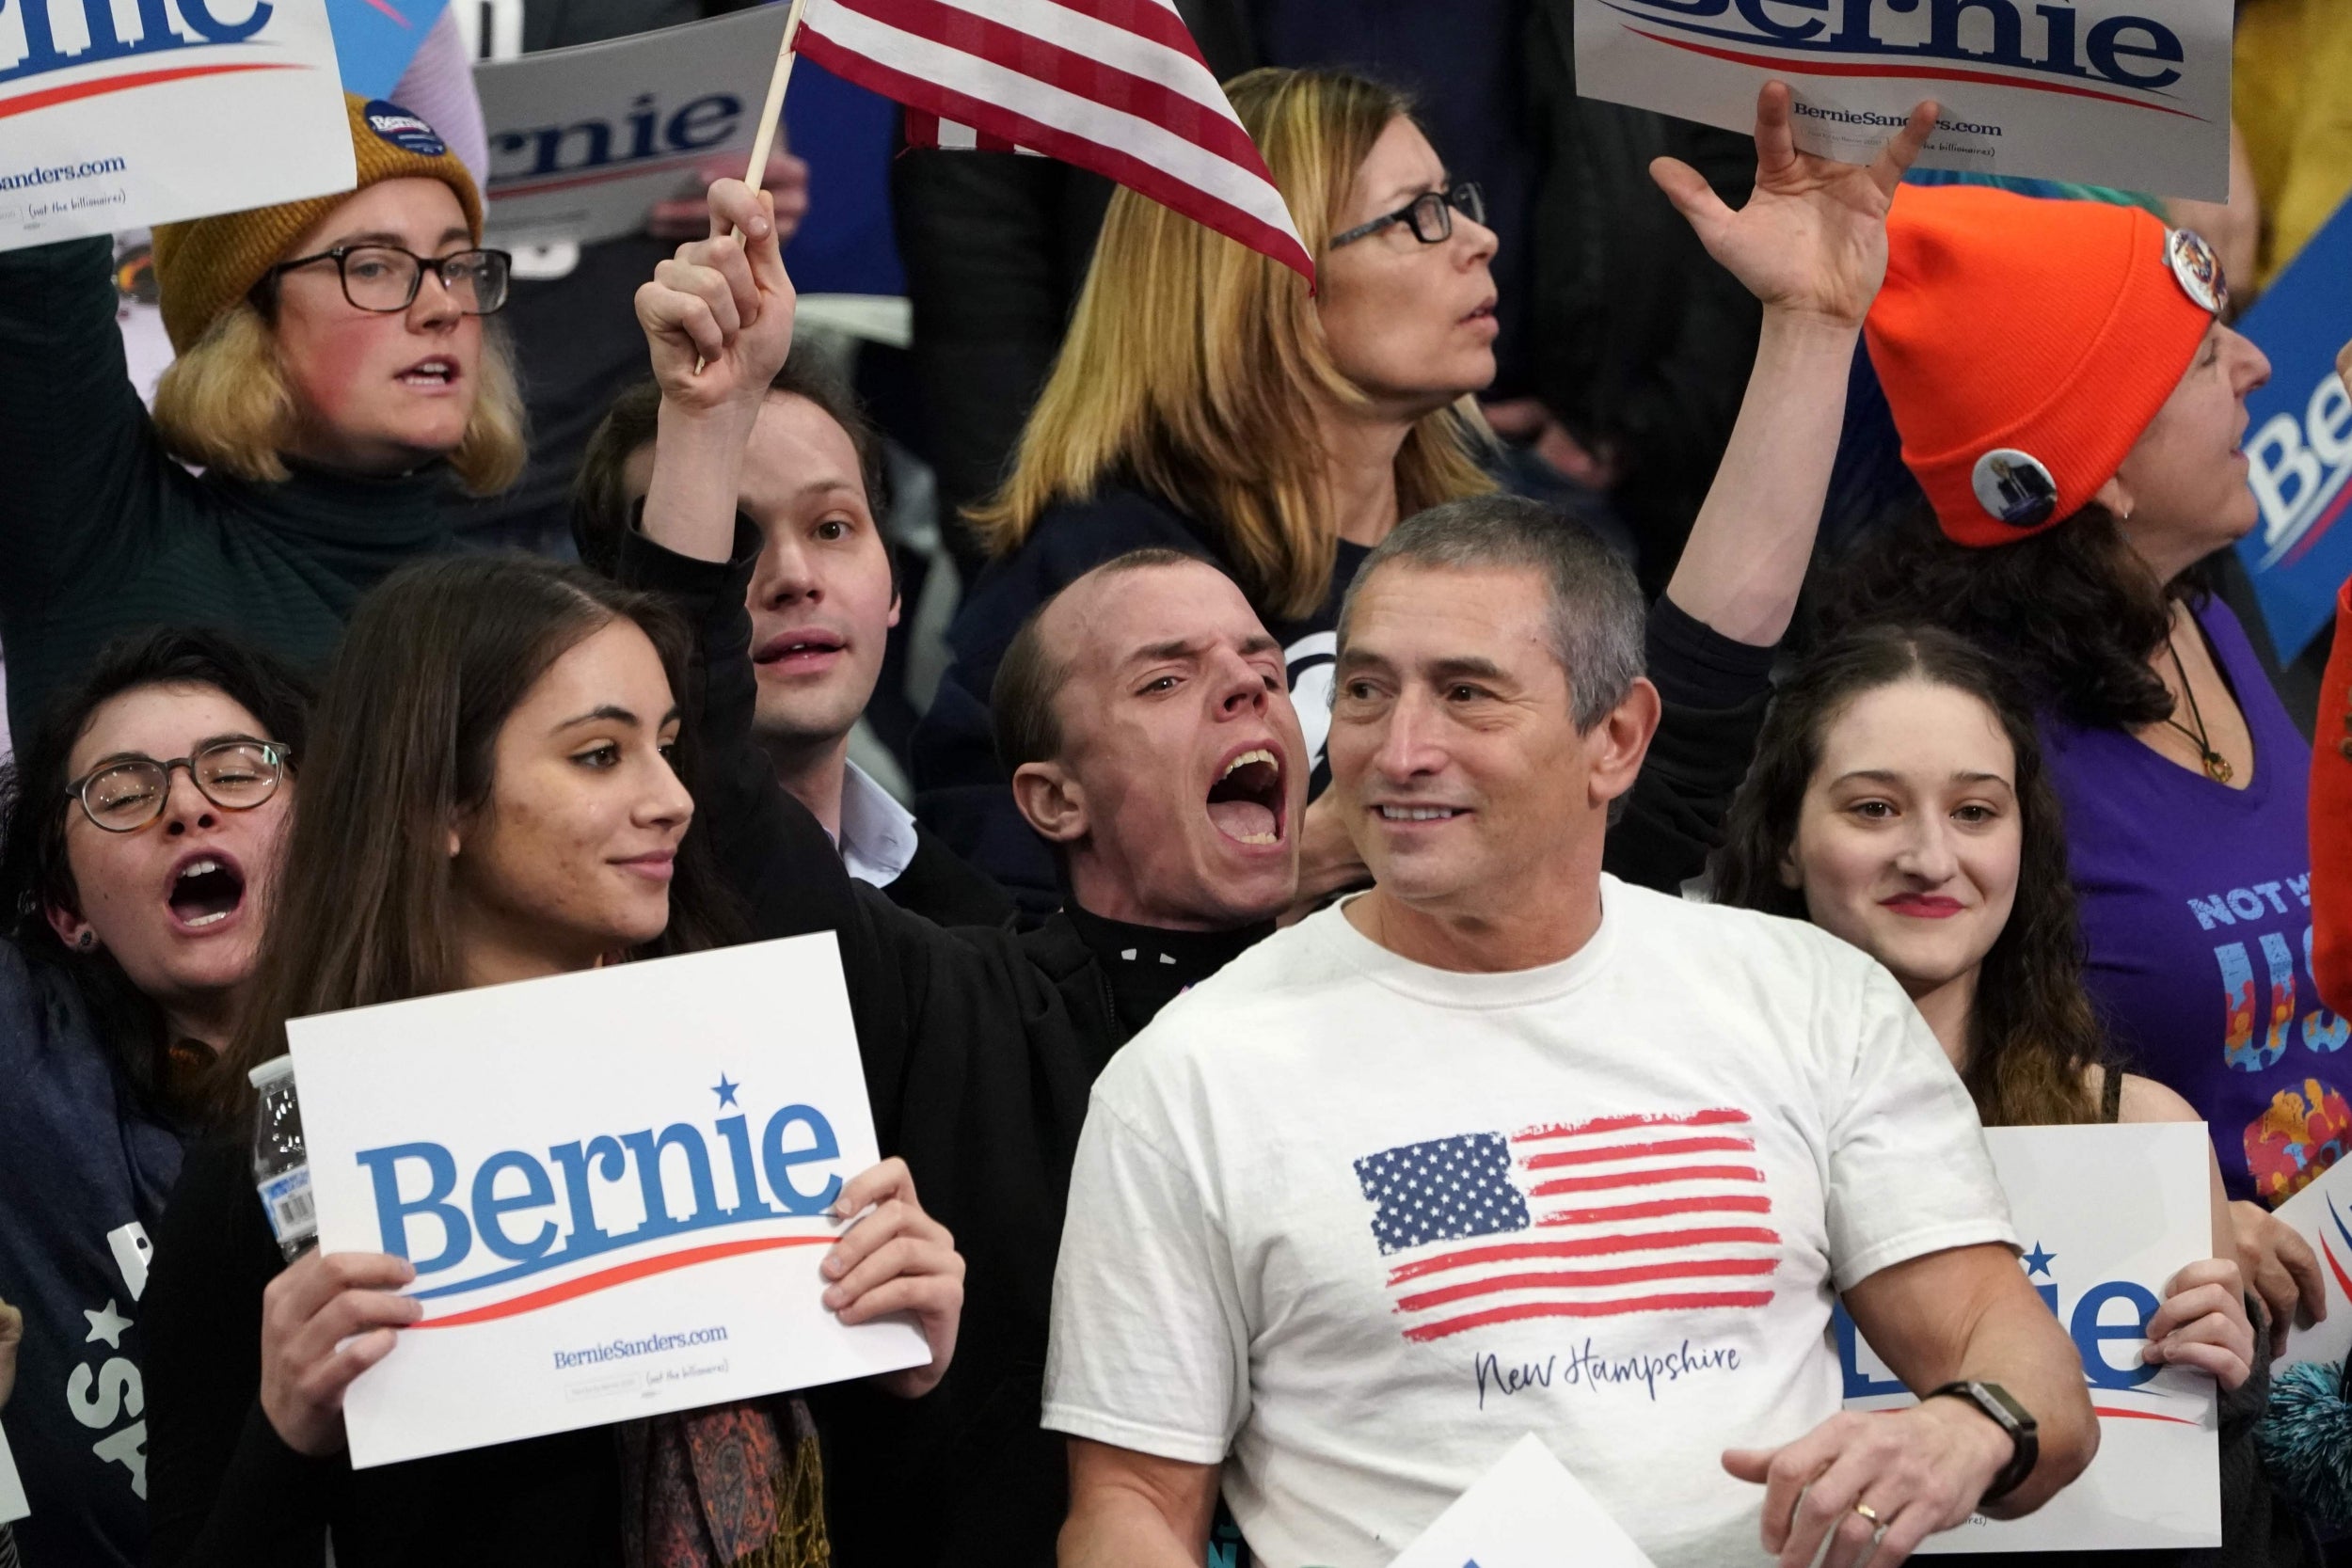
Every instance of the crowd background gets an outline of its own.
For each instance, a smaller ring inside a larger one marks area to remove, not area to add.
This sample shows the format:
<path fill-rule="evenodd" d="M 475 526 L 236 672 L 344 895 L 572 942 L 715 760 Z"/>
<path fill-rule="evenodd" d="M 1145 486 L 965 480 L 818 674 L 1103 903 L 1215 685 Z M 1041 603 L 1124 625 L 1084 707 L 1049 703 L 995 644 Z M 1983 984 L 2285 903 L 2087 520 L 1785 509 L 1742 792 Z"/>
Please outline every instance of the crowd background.
<path fill-rule="evenodd" d="M 617 1534 L 638 1562 L 1019 1560 L 1062 1516 L 1059 1438 L 1038 1428 L 1055 1248 L 1092 1076 L 1176 994 L 1370 869 L 1326 796 L 1342 609 L 1352 581 L 1406 517 L 1510 494 L 1582 526 L 1638 588 L 1657 737 L 1609 832 L 1607 873 L 1669 894 L 1709 876 L 1724 903 L 1802 916 L 1882 962 L 1924 1014 L 1986 1122 L 2207 1119 L 2217 1133 L 2217 1257 L 2176 1280 L 2168 1320 L 2223 1386 L 2230 1562 L 2312 1561 L 2304 1513 L 2274 1497 L 2254 1449 L 2271 1359 L 2313 1300 L 2316 1263 L 2268 1214 L 2352 1139 L 2352 1110 L 2286 1050 L 2332 1037 L 2309 938 L 2264 1013 L 2228 1017 L 2232 1073 L 2157 1068 L 2203 1051 L 2207 948 L 2147 911 L 2309 874 L 2300 771 L 2252 768 L 2313 737 L 2329 644 L 2272 648 L 2230 546 L 2251 501 L 2196 465 L 2265 365 L 2227 326 L 2352 190 L 2352 15 L 2322 0 L 2242 0 L 2231 202 L 2216 206 L 2023 181 L 1899 221 L 1869 345 L 1791 337 L 1786 297 L 1726 263 L 1701 214 L 1757 199 L 1756 141 L 1576 95 L 1569 0 L 1185 0 L 1180 9 L 1315 244 L 1327 295 L 1286 297 L 1228 243 L 1052 160 L 864 143 L 839 161 L 778 152 L 755 205 L 703 169 L 626 239 L 369 275 L 351 236 L 431 258 L 486 255 L 469 59 L 606 39 L 739 8 L 723 0 L 508 0 L 446 11 L 393 96 L 440 133 L 423 150 L 375 136 L 353 103 L 359 192 L 157 231 L 0 255 L 0 630 L 12 758 L 0 857 L 0 1052 L 16 1076 L 0 1164 L 0 1293 L 30 1315 L 9 1420 L 38 1497 L 67 1497 L 17 1532 L 31 1562 L 305 1560 L 328 1524 L 353 1563 L 428 1551 L 422 1521 L 504 1513 L 505 1548 L 589 1562 Z M 396 1275 L 279 1264 L 224 1127 L 248 1111 L 214 1059 L 249 1067 L 299 1012 L 813 927 L 842 931 L 879 1127 L 895 1160 L 858 1188 L 903 1205 L 903 1301 L 926 1310 L 938 1364 L 896 1386 L 760 1402 L 600 1443 L 517 1444 L 491 1463 L 356 1481 L 336 1461 L 339 1387 L 392 1341 Z M 2072 385 L 2064 444 L 2098 474 L 2060 473 L 2046 535 L 1969 551 L 1932 475 L 1904 470 L 1920 429 L 1999 426 L 2014 387 L 1969 385 L 1946 309 L 1907 286 L 1903 258 L 1940 245 L 2056 342 L 2098 304 L 2077 235 L 2200 230 L 2234 285 L 2217 313 L 2162 293 L 2114 376 Z M 578 911 L 505 839 L 452 888 L 377 841 L 502 796 L 507 722 L 582 651 L 688 705 L 687 800 L 654 733 L 613 743 L 611 766 L 644 789 L 626 830 L 680 858 L 664 922 L 623 902 Z M 1947 858 L 2016 903 L 1967 953 L 1918 955 L 1833 914 L 1855 861 L 1808 834 L 1811 784 L 1864 717 L 1900 698 L 1881 731 L 1990 735 L 2023 822 L 2006 858 L 1963 845 Z M 705 239 L 719 210 L 786 264 L 839 213 L 886 210 L 912 329 L 887 342 L 807 317 L 761 360 L 740 278 Z M 1220 756 L 1206 831 L 1191 824 L 1191 740 L 1135 724 L 1106 680 L 1128 633 L 1209 606 L 1279 769 Z M 2172 864 L 2217 810 L 2165 791 L 2251 775 L 2230 860 Z M 722 350 L 747 379 L 722 410 L 678 367 Z M 403 736 L 457 736 L 447 777 L 404 772 Z M 2199 344 L 2215 390 L 2180 415 L 2173 361 Z M 280 901 L 308 937 L 263 951 L 263 905 Z M 720 1478 L 750 1465 L 760 1507 L 728 1517 Z M 2058 594 L 2106 632 L 2049 635 Z M 1237 351 L 1196 366 L 1191 346 L 1241 323 Z M 382 382 L 463 387 L 463 398 L 394 400 Z M 1949 628 L 1837 637 L 1863 618 Z M 2024 234 L 2052 237 L 2042 273 L 2013 252 Z M 435 695 L 487 686 L 479 707 L 436 711 Z M 1263 831 L 1295 860 L 1235 853 Z M 1690 175 L 1661 199 L 1655 159 Z"/>

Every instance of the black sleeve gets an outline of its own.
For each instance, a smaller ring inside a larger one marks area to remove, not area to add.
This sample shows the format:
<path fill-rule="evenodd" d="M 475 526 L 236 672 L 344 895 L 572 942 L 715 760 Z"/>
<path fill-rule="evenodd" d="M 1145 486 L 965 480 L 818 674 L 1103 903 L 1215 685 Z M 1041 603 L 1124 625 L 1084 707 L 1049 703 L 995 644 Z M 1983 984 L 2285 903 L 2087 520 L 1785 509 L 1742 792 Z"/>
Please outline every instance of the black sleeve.
<path fill-rule="evenodd" d="M 1724 637 L 1661 596 L 1649 613 L 1646 639 L 1649 676 L 1661 693 L 1661 719 L 1637 782 L 1626 799 L 1625 810 L 1608 832 L 1603 868 L 1628 882 L 1670 894 L 1702 872 L 1708 856 L 1720 841 L 1722 820 L 1749 767 L 1770 693 L 1770 673 L 1775 648 L 1753 646 Z"/>
<path fill-rule="evenodd" d="M 350 1473 L 342 1461 L 310 1459 L 288 1449 L 259 1406 L 261 1295 L 283 1263 L 246 1175 L 243 1147 L 221 1141 L 192 1149 L 163 1220 L 142 1303 L 151 1564 L 173 1568 L 321 1568 L 331 1506 Z"/>

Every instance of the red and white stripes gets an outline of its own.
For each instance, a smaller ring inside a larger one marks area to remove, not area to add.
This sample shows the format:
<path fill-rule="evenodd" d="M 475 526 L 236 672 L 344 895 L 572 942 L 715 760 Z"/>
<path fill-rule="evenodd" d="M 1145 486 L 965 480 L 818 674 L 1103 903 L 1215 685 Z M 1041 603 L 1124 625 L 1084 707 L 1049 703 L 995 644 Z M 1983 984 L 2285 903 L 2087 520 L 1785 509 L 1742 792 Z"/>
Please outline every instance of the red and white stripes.
<path fill-rule="evenodd" d="M 796 48 L 833 73 L 907 105 L 911 144 L 1041 152 L 1104 175 L 1296 270 L 1312 284 L 1313 263 L 1266 168 L 1169 0 L 807 0 Z"/>

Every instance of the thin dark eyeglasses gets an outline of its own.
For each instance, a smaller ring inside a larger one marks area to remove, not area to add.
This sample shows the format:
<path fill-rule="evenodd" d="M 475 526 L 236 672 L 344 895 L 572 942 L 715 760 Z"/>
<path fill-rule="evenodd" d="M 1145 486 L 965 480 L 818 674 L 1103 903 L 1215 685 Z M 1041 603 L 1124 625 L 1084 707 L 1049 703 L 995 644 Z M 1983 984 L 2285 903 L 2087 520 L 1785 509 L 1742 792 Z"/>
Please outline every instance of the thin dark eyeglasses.
<path fill-rule="evenodd" d="M 263 277 L 271 282 L 288 271 L 329 261 L 335 262 L 344 298 L 357 309 L 375 313 L 399 313 L 413 305 L 426 271 L 432 271 L 463 314 L 483 316 L 497 312 L 507 301 L 512 255 L 504 250 L 477 248 L 437 258 L 422 257 L 403 247 L 369 244 L 339 246 L 276 264 Z"/>
<path fill-rule="evenodd" d="M 114 759 L 67 785 L 67 796 L 78 801 L 93 826 L 109 832 L 132 832 L 159 818 L 167 806 L 172 770 L 184 768 L 201 796 L 224 810 L 246 811 L 262 805 L 277 792 L 290 763 L 291 750 L 279 742 L 247 739 L 227 739 L 209 745 L 188 756 L 167 760 L 139 756 Z"/>
<path fill-rule="evenodd" d="M 1475 223 L 1485 222 L 1483 190 L 1476 182 L 1456 182 L 1438 191 L 1424 192 L 1404 207 L 1338 234 L 1329 240 L 1327 248 L 1335 248 L 1366 237 L 1392 224 L 1405 223 L 1419 242 L 1432 245 L 1452 237 L 1454 213 L 1459 212 Z"/>

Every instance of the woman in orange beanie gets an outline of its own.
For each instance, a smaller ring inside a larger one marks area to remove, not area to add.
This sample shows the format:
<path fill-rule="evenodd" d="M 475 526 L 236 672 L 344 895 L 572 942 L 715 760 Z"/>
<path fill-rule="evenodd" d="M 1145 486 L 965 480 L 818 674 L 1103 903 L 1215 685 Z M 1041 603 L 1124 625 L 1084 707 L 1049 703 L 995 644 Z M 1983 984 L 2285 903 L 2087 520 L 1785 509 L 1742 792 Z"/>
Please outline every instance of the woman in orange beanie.
<path fill-rule="evenodd" d="M 1953 187 L 1902 192 L 1889 220 L 1889 277 L 1865 331 L 1921 505 L 1866 542 L 1835 597 L 1839 617 L 1934 621 L 1973 639 L 2029 685 L 2064 816 L 2087 953 L 2086 979 L 2127 1066 L 2180 1093 L 2208 1122 L 2233 1205 L 2242 1263 L 2283 1342 L 2291 1317 L 2325 1309 L 2315 1259 L 2268 1211 L 2316 1178 L 2352 1141 L 2352 1022 L 2326 1009 L 2311 978 L 2310 858 L 2304 820 L 2310 750 L 2278 701 L 2236 619 L 2199 583 L 2198 563 L 2250 531 L 2259 518 L 2243 451 L 2247 396 L 2269 375 L 2261 351 L 2218 320 L 2228 297 L 2219 264 L 2203 240 L 2135 208 L 2029 199 L 1991 189 Z"/>
<path fill-rule="evenodd" d="M 394 104 L 346 100 L 358 183 L 356 191 L 159 227 L 152 263 L 176 358 L 158 387 L 151 419 L 126 376 L 107 239 L 101 237 L 0 254 L 0 641 L 5 643 L 11 729 L 28 734 L 44 705 L 115 634 L 162 623 L 233 626 L 276 655 L 319 666 L 358 596 L 405 559 L 451 546 L 438 501 L 452 479 L 479 493 L 503 487 L 524 460 L 519 404 L 502 354 L 481 322 L 505 299 L 507 258 L 480 246 L 483 210 L 470 175 L 426 122 Z"/>

